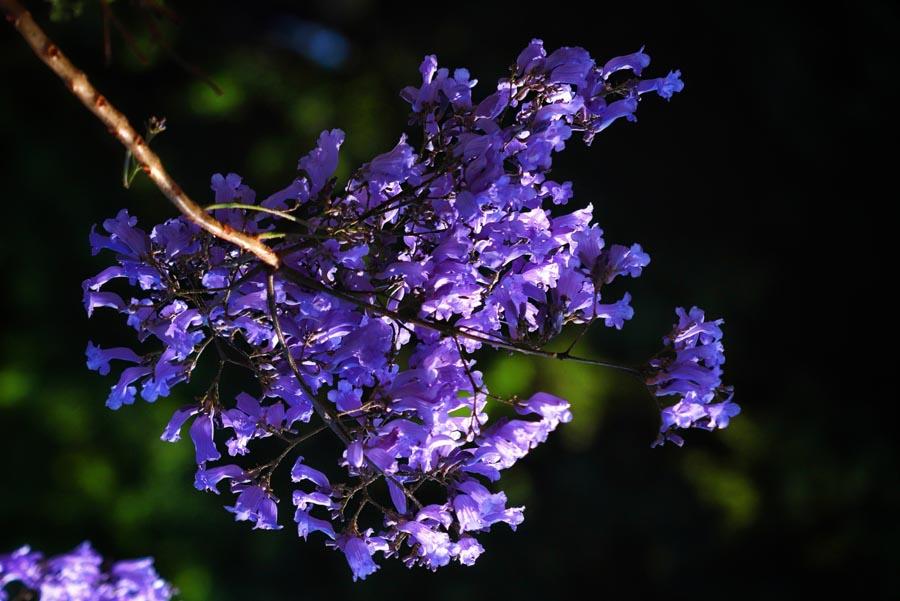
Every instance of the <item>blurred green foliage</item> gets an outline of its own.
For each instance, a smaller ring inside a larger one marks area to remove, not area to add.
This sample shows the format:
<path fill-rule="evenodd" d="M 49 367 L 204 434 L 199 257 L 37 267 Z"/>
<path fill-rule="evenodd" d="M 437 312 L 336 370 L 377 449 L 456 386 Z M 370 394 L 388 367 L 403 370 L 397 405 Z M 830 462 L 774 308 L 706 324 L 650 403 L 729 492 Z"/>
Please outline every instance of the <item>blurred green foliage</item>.
<path fill-rule="evenodd" d="M 81 0 L 46 0 L 50 6 L 50 19 L 55 22 L 64 22 L 79 17 L 83 12 L 85 3 Z"/>

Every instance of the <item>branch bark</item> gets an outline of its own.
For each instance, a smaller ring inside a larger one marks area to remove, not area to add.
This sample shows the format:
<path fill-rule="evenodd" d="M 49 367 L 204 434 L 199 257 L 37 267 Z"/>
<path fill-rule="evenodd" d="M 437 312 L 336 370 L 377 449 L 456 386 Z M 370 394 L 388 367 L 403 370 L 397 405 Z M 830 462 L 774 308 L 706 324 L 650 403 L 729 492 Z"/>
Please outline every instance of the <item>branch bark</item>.
<path fill-rule="evenodd" d="M 159 157 L 147 144 L 131 125 L 125 115 L 115 108 L 89 81 L 85 73 L 73 64 L 47 36 L 34 20 L 28 10 L 17 0 L 0 0 L 0 8 L 6 15 L 7 20 L 13 25 L 40 59 L 64 82 L 71 93 L 108 128 L 109 132 L 127 148 L 150 179 L 187 219 L 214 236 L 227 241 L 256 256 L 259 260 L 276 269 L 280 266 L 280 259 L 274 251 L 257 237 L 236 230 L 214 218 L 188 196 L 166 171 Z"/>

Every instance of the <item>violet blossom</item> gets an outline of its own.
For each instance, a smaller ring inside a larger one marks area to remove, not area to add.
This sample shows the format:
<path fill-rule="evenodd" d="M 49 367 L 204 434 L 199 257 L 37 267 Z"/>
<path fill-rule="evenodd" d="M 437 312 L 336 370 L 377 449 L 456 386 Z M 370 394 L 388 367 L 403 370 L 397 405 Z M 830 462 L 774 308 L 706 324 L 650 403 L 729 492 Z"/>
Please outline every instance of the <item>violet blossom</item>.
<path fill-rule="evenodd" d="M 10 592 L 19 590 L 19 598 L 23 598 L 21 591 L 28 591 L 41 599 L 64 601 L 169 601 L 176 593 L 175 589 L 157 574 L 151 558 L 118 561 L 108 564 L 86 541 L 70 552 L 48 558 L 26 546 L 5 555 L 0 554 L 0 601 L 8 600 Z"/>
<path fill-rule="evenodd" d="M 141 343 L 161 345 L 160 352 L 88 346 L 88 367 L 106 375 L 113 360 L 125 366 L 106 403 L 113 409 L 133 403 L 138 393 L 150 403 L 191 378 L 201 359 L 224 369 L 245 369 L 258 385 L 235 395 L 220 395 L 218 374 L 196 403 L 176 411 L 161 438 L 174 443 L 187 423 L 197 462 L 196 488 L 219 494 L 226 488 L 236 499 L 225 509 L 259 529 L 280 529 L 284 520 L 271 480 L 281 462 L 290 454 L 293 515 L 300 538 L 319 537 L 345 555 L 355 581 L 377 571 L 376 554 L 434 570 L 454 561 L 471 566 L 485 550 L 477 538 L 500 522 L 514 529 L 523 519 L 523 507 L 508 507 L 505 493 L 487 488 L 573 416 L 566 400 L 541 391 L 526 399 L 506 399 L 518 415 L 490 420 L 486 408 L 494 399 L 473 355 L 484 347 L 538 353 L 568 325 L 584 329 L 596 322 L 618 330 L 634 316 L 629 292 L 608 289 L 622 285 L 618 276 L 638 277 L 651 260 L 640 245 L 607 245 L 600 227 L 592 223 L 593 207 L 564 212 L 574 186 L 549 177 L 555 155 L 580 139 L 586 143 L 619 120 L 634 121 L 638 106 L 650 92 L 667 99 L 683 88 L 678 70 L 663 78 L 640 79 L 650 60 L 643 50 L 598 65 L 583 48 L 562 48 L 548 54 L 540 40 L 533 40 L 518 58 L 512 72 L 481 100 L 472 97 L 476 82 L 467 70 L 440 68 L 435 56 L 427 56 L 420 67 L 421 82 L 401 91 L 418 130 L 338 183 L 334 175 L 345 133 L 338 129 L 322 132 L 314 149 L 300 159 L 295 181 L 257 204 L 255 192 L 235 174 L 214 175 L 211 185 L 216 203 L 239 203 L 252 208 L 215 208 L 216 219 L 249 235 L 265 235 L 283 262 L 276 273 L 180 216 L 146 231 L 124 210 L 90 235 L 92 251 L 111 250 L 117 263 L 84 283 L 84 302 L 89 315 L 102 308 L 121 312 Z M 737 411 L 720 385 L 720 331 L 693 309 L 666 341 L 667 353 L 651 362 L 647 383 L 659 396 L 679 395 L 679 403 L 663 412 L 660 436 L 674 441 L 673 427 L 722 428 Z M 309 436 L 327 430 L 341 443 L 340 453 L 331 464 L 312 466 L 292 451 Z M 441 487 L 442 501 L 424 506 L 417 491 L 425 482 Z M 277 457 L 261 457 L 256 442 L 276 438 L 286 447 Z"/>

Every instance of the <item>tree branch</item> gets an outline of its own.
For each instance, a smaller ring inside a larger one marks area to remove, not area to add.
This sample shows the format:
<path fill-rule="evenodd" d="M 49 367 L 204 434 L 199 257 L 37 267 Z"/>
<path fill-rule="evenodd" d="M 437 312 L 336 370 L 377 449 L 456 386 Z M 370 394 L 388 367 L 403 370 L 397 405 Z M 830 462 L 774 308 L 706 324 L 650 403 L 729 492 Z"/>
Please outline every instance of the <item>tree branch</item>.
<path fill-rule="evenodd" d="M 333 414 L 319 399 L 315 392 L 311 389 L 304 379 L 290 350 L 280 324 L 280 320 L 278 316 L 274 283 L 274 273 L 270 272 L 267 277 L 267 302 L 273 326 L 278 340 L 281 345 L 284 356 L 299 385 L 310 399 L 313 408 L 322 420 L 335 434 L 345 446 L 349 446 L 352 442 L 350 437 Z"/>
<path fill-rule="evenodd" d="M 635 368 L 580 356 L 572 355 L 567 351 L 561 352 L 550 351 L 518 345 L 494 334 L 455 326 L 447 322 L 443 323 L 421 318 L 413 315 L 404 315 L 355 296 L 350 293 L 329 287 L 286 266 L 278 272 L 280 276 L 306 288 L 322 292 L 369 310 L 378 315 L 390 318 L 400 323 L 411 324 L 432 330 L 449 337 L 460 337 L 475 341 L 486 345 L 516 353 L 559 360 L 565 360 L 624 371 L 642 379 L 641 372 Z"/>
<path fill-rule="evenodd" d="M 267 301 L 273 326 L 287 362 L 297 381 L 303 390 L 310 398 L 315 411 L 323 421 L 348 448 L 351 443 L 351 438 L 344 428 L 342 422 L 337 418 L 332 410 L 321 402 L 316 394 L 305 381 L 291 353 L 278 318 L 274 280 L 275 272 L 271 270 L 267 277 Z M 369 457 L 368 453 L 364 449 L 363 453 L 370 465 L 380 474 L 399 488 L 418 508 L 422 507 L 421 502 L 400 482 L 392 475 L 388 473 Z"/>
<path fill-rule="evenodd" d="M 136 132 L 123 114 L 113 107 L 89 82 L 84 72 L 75 67 L 49 39 L 35 22 L 28 11 L 16 0 L 0 0 L 0 8 L 42 61 L 46 64 L 62 79 L 73 94 L 96 116 L 106 125 L 111 133 L 131 152 L 147 175 L 186 218 L 214 236 L 232 243 L 255 256 L 285 277 L 304 287 L 321 291 L 400 322 L 406 322 L 454 337 L 458 336 L 509 351 L 552 359 L 567 360 L 621 370 L 640 377 L 640 371 L 633 368 L 570 354 L 571 346 L 565 352 L 554 352 L 522 346 L 491 334 L 457 327 L 411 316 L 404 316 L 339 290 L 333 289 L 290 269 L 281 269 L 280 257 L 258 237 L 237 231 L 215 219 L 191 199 L 166 172 L 160 159 Z"/>
<path fill-rule="evenodd" d="M 108 128 L 109 132 L 117 138 L 134 156 L 141 168 L 158 188 L 187 219 L 214 236 L 227 241 L 256 256 L 260 261 L 275 268 L 280 267 L 280 260 L 277 254 L 257 237 L 238 231 L 220 222 L 207 213 L 185 193 L 166 171 L 160 159 L 131 125 L 125 116 L 94 88 L 83 71 L 77 68 L 47 36 L 34 20 L 29 12 L 16 0 L 0 0 L 0 8 L 6 15 L 7 20 L 15 27 L 36 54 L 66 85 L 72 94 Z"/>

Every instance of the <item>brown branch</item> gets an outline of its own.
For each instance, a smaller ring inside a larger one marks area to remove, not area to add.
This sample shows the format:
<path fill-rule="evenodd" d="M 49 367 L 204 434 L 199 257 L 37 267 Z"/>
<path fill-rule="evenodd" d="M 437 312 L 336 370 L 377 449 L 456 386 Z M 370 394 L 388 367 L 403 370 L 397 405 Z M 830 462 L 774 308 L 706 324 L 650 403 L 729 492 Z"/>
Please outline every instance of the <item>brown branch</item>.
<path fill-rule="evenodd" d="M 0 0 L 0 7 L 6 14 L 8 19 L 42 60 L 65 82 L 72 93 L 107 126 L 110 132 L 131 152 L 147 175 L 186 218 L 214 236 L 227 241 L 256 256 L 259 260 L 277 270 L 282 266 L 279 256 L 258 237 L 239 232 L 215 219 L 189 198 L 165 170 L 160 159 L 136 132 L 123 114 L 113 107 L 89 82 L 85 74 L 71 63 L 49 39 L 35 22 L 28 11 L 16 0 Z M 453 326 L 411 316 L 403 316 L 385 308 L 324 285 L 295 271 L 279 270 L 282 276 L 304 287 L 321 291 L 402 323 L 406 322 L 433 330 L 448 336 L 465 338 L 512 352 L 553 359 L 565 360 L 622 370 L 640 377 L 640 371 L 633 368 L 570 354 L 571 347 L 563 352 L 554 352 L 522 346 L 492 334 Z M 346 434 L 340 437 L 347 443 Z M 334 429 L 338 424 L 328 424 Z"/>
<path fill-rule="evenodd" d="M 187 219 L 214 236 L 227 241 L 252 254 L 267 265 L 277 268 L 281 265 L 277 254 L 257 237 L 238 231 L 220 222 L 207 213 L 185 193 L 166 171 L 160 159 L 134 129 L 125 116 L 94 88 L 83 71 L 77 68 L 47 36 L 34 20 L 29 12 L 16 0 L 0 0 L 0 8 L 6 15 L 7 20 L 16 28 L 38 57 L 62 79 L 72 94 L 107 127 L 109 131 L 129 150 L 148 177 Z"/>

